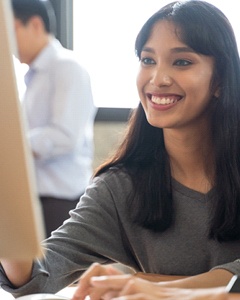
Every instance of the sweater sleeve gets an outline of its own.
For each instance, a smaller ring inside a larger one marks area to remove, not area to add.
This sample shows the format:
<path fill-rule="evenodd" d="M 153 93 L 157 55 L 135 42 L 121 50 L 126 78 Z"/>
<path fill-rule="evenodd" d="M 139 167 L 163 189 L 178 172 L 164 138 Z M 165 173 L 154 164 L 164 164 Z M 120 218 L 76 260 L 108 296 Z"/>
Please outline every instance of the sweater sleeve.
<path fill-rule="evenodd" d="M 216 266 L 217 267 L 212 268 L 212 270 L 217 269 L 224 269 L 234 274 L 235 275 L 236 275 L 240 276 L 240 259 L 239 259 L 235 260 L 235 261 L 220 265 Z"/>
<path fill-rule="evenodd" d="M 2 288 L 14 295 L 16 297 L 33 293 L 55 293 L 77 280 L 82 273 L 94 262 L 98 262 L 102 264 L 107 264 L 115 262 L 119 262 L 134 267 L 131 257 L 125 247 L 122 229 L 117 210 L 114 202 L 122 200 L 117 198 L 116 190 L 121 190 L 120 187 L 114 188 L 114 194 L 107 182 L 103 179 L 99 177 L 94 179 L 93 183 L 87 188 L 79 203 L 75 209 L 70 212 L 70 218 L 64 222 L 62 226 L 52 233 L 52 236 L 43 243 L 45 251 L 45 255 L 43 259 L 35 261 L 30 282 L 18 289 L 14 289 L 6 278 L 3 268 L 0 273 L 0 281 Z M 119 197 L 122 195 L 120 191 Z"/>

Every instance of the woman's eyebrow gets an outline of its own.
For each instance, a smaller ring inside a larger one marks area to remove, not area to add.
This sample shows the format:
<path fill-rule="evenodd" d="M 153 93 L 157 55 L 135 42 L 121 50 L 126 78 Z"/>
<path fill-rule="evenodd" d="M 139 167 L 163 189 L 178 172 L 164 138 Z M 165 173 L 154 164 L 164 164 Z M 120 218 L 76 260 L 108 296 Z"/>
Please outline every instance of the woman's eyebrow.
<path fill-rule="evenodd" d="M 175 53 L 185 53 L 183 52 L 187 53 L 185 52 L 197 53 L 190 47 L 185 46 L 181 47 L 178 47 L 172 48 L 171 47 L 170 52 Z M 155 50 L 153 48 L 149 47 L 145 46 L 147 47 L 143 47 L 142 49 L 142 53 L 143 52 L 155 53 Z"/>

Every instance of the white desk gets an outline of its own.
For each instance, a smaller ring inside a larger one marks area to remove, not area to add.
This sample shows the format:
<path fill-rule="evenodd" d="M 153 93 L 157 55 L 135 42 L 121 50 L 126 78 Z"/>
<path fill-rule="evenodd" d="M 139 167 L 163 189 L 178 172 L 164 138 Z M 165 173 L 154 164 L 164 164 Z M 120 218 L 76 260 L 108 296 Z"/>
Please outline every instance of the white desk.
<path fill-rule="evenodd" d="M 2 289 L 0 287 L 0 299 L 7 300 L 14 300 L 14 297 L 10 294 L 6 292 Z"/>
<path fill-rule="evenodd" d="M 57 293 L 57 295 L 62 296 L 63 296 L 67 297 L 71 299 L 71 298 L 73 295 L 76 288 L 77 287 L 69 287 L 65 288 Z M 0 287 L 0 299 L 3 300 L 14 300 L 15 298 L 10 294 L 6 292 L 2 289 Z"/>

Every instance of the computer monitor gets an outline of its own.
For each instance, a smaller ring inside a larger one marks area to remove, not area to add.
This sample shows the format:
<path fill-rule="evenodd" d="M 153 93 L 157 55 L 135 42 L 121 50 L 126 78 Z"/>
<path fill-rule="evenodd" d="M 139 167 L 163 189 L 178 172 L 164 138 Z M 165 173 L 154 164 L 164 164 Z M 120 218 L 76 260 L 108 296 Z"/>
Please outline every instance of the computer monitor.
<path fill-rule="evenodd" d="M 44 232 L 41 209 L 36 190 L 34 169 L 31 152 L 26 137 L 26 126 L 21 109 L 21 105 L 18 95 L 17 82 L 14 69 L 13 54 L 16 53 L 16 46 L 11 5 L 11 1 L 7 0 L 0 0 L 0 100 L 0 258 L 21 259 L 39 257 L 42 253 L 40 243 L 44 236 Z"/>

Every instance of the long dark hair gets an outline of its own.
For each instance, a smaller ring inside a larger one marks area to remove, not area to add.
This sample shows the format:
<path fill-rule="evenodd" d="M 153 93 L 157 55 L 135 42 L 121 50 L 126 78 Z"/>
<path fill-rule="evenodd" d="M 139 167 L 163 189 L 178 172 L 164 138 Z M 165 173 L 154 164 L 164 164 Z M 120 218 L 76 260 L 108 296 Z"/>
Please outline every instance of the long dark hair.
<path fill-rule="evenodd" d="M 213 57 L 215 62 L 214 72 L 211 84 L 213 91 L 218 87 L 219 95 L 212 114 L 211 126 L 215 158 L 215 176 L 214 180 L 215 196 L 213 204 L 212 217 L 209 236 L 220 241 L 236 240 L 240 238 L 240 66 L 239 55 L 235 38 L 231 25 L 225 15 L 214 6 L 204 1 L 193 0 L 184 2 L 178 1 L 165 6 L 148 19 L 138 34 L 135 45 L 136 54 L 139 58 L 143 47 L 147 41 L 156 22 L 160 20 L 168 20 L 177 26 L 176 33 L 183 42 L 198 53 Z M 125 138 L 113 157 L 104 164 L 96 171 L 95 175 L 99 175 L 115 165 L 124 167 L 130 175 L 133 183 L 134 195 L 130 201 L 133 220 L 144 227 L 156 231 L 164 231 L 173 223 L 174 213 L 171 189 L 171 175 L 168 157 L 165 149 L 162 129 L 151 126 L 147 121 L 141 103 L 130 118 L 127 132 Z"/>

